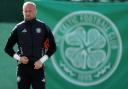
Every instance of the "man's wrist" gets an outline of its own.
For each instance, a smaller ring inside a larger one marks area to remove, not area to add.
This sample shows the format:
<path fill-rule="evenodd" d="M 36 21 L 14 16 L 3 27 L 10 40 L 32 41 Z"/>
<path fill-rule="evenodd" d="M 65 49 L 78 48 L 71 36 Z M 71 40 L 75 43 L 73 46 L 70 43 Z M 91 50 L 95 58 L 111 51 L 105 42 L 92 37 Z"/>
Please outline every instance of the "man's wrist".
<path fill-rule="evenodd" d="M 13 56 L 13 58 L 19 61 L 20 61 L 20 57 L 16 52 Z"/>
<path fill-rule="evenodd" d="M 46 55 L 44 55 L 44 56 L 40 58 L 40 60 L 43 64 L 47 59 L 48 61 L 48 56 Z"/>

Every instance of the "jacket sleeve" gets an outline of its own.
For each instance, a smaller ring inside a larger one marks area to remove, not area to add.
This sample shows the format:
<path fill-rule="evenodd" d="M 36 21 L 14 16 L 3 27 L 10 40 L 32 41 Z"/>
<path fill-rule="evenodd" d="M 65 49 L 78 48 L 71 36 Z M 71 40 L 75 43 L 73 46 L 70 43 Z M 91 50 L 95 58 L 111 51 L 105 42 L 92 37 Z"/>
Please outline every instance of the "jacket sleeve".
<path fill-rule="evenodd" d="M 5 47 L 4 50 L 9 56 L 14 57 L 12 56 L 16 53 L 15 52 L 13 48 L 16 43 L 18 38 L 17 37 L 17 33 L 16 32 L 17 26 L 15 26 L 13 30 L 12 30 L 9 38 L 8 39 Z"/>
<path fill-rule="evenodd" d="M 45 54 L 48 55 L 49 58 L 52 54 L 54 54 L 56 50 L 56 45 L 54 37 L 49 27 L 46 25 L 46 39 L 44 43 L 46 44 L 44 44 L 45 48 L 47 48 L 48 49 Z"/>

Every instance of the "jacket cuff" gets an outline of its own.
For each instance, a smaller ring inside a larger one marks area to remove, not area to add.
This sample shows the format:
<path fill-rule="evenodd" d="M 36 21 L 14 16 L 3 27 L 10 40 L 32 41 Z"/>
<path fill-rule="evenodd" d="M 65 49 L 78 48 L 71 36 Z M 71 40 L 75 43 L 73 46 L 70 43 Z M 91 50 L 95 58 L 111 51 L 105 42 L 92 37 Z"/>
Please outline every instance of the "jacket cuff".
<path fill-rule="evenodd" d="M 44 56 L 40 58 L 40 60 L 43 64 L 47 59 L 48 61 L 48 56 L 46 55 L 44 55 Z"/>
<path fill-rule="evenodd" d="M 20 61 L 20 57 L 16 52 L 13 56 L 13 58 L 19 61 Z"/>

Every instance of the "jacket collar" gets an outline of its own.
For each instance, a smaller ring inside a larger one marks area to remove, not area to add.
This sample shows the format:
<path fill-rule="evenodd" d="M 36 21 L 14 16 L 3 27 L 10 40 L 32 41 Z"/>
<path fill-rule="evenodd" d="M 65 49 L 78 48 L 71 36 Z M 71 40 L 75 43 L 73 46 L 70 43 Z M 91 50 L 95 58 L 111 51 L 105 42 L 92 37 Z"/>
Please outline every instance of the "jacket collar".
<path fill-rule="evenodd" d="M 36 18 L 33 19 L 28 21 L 26 20 L 25 19 L 25 23 L 30 24 L 34 24 L 32 23 L 36 22 Z"/>

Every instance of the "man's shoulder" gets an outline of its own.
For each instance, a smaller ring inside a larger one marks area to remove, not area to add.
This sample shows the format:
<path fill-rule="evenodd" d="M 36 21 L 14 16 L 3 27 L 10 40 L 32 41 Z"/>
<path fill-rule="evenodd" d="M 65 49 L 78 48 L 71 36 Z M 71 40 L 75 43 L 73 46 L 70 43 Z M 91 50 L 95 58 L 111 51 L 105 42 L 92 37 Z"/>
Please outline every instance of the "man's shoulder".
<path fill-rule="evenodd" d="M 38 19 L 37 18 L 37 22 L 40 24 L 45 25 L 45 22 Z"/>
<path fill-rule="evenodd" d="M 22 22 L 17 23 L 12 30 L 13 31 L 17 31 L 24 23 L 24 21 L 20 21 Z"/>
<path fill-rule="evenodd" d="M 25 24 L 25 21 L 22 21 L 18 23 L 17 26 L 21 26 Z"/>

